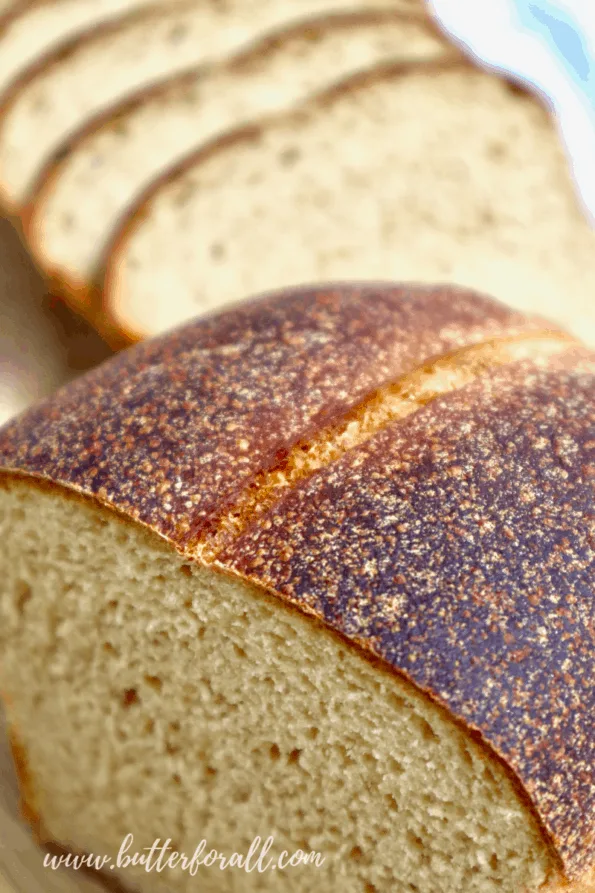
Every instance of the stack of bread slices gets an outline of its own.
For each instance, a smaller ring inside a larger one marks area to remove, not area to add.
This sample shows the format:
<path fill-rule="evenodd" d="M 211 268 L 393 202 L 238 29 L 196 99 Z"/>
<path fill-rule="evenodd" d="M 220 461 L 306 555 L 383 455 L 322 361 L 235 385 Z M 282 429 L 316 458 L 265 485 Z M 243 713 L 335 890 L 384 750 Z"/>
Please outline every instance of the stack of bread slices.
<path fill-rule="evenodd" d="M 20 219 L 26 243 L 47 279 L 116 346 L 155 335 L 192 317 L 254 293 L 314 280 L 387 280 L 450 281 L 485 290 L 526 310 L 538 310 L 595 342 L 595 236 L 580 207 L 561 143 L 548 111 L 524 91 L 474 65 L 434 24 L 422 0 L 95 0 L 0 0 L 0 198 L 6 210 Z"/>

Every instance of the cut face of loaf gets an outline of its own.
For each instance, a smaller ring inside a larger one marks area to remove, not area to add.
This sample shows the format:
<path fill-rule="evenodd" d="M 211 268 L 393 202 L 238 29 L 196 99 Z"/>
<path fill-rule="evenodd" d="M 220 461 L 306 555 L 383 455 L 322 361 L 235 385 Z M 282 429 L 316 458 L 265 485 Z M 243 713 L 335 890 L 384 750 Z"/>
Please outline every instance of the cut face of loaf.
<path fill-rule="evenodd" d="M 155 0 L 49 0 L 31 0 L 27 3 L 16 0 L 4 0 L 0 5 L 0 15 L 6 16 L 0 23 L 0 97 L 25 72 L 48 55 L 66 45 L 74 38 L 90 33 L 93 29 L 118 17 L 156 4 Z"/>
<path fill-rule="evenodd" d="M 345 0 L 317 0 L 261 0 L 251 8 L 239 0 L 224 4 L 194 0 L 176 0 L 175 3 L 153 4 L 142 17 L 135 16 L 73 45 L 68 53 L 63 54 L 22 83 L 11 97 L 0 119 L 0 185 L 8 202 L 17 207 L 23 202 L 41 166 L 83 122 L 156 82 L 192 66 L 218 59 L 246 44 L 264 31 L 305 15 L 345 8 Z M 382 8 L 389 5 L 389 0 L 361 0 L 359 8 Z"/>
<path fill-rule="evenodd" d="M 363 277 L 376 279 L 447 280 L 488 289 L 523 310 L 540 308 L 595 344 L 595 269 L 592 262 L 595 236 L 577 204 L 567 164 L 550 119 L 535 102 L 489 74 L 462 64 L 430 62 L 426 68 L 383 70 L 338 93 L 308 102 L 297 111 L 196 155 L 174 176 L 154 184 L 114 238 L 105 284 L 105 303 L 117 326 L 135 337 L 147 337 L 251 292 L 309 281 Z"/>
<path fill-rule="evenodd" d="M 40 175 L 41 191 L 31 198 L 31 216 L 26 227 L 29 244 L 45 271 L 74 290 L 84 289 L 93 281 L 112 233 L 128 207 L 153 180 L 197 147 L 241 125 L 305 99 L 307 95 L 381 59 L 425 59 L 445 53 L 445 44 L 428 30 L 424 20 L 390 11 L 327 17 L 279 31 L 273 41 L 269 35 L 230 62 L 183 77 L 170 86 L 160 87 L 128 107 L 92 125 L 72 144 L 66 157 Z"/>
<path fill-rule="evenodd" d="M 274 858 L 284 849 L 321 852 L 325 863 L 284 872 L 282 888 L 292 891 L 483 893 L 586 892 L 594 858 L 592 832 L 595 815 L 591 607 L 593 595 L 592 504 L 595 357 L 563 333 L 475 294 L 455 289 L 361 285 L 312 288 L 267 296 L 125 352 L 0 432 L 1 641 L 0 689 L 5 697 L 27 811 L 41 836 L 77 850 L 116 854 L 125 834 L 135 834 L 135 849 L 169 837 L 175 849 L 191 854 L 202 837 L 222 853 L 246 852 L 256 835 L 274 835 Z M 278 872 L 169 871 L 161 877 L 130 868 L 119 874 L 142 891 L 219 891 L 279 891 Z"/>

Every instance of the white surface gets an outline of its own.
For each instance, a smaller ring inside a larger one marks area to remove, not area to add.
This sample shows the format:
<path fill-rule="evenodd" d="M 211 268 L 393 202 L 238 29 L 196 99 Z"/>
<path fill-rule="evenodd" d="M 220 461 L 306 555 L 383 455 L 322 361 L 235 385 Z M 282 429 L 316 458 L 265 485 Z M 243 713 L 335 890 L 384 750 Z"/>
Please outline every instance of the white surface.
<path fill-rule="evenodd" d="M 430 0 L 430 6 L 443 26 L 448 31 L 479 60 L 496 70 L 508 72 L 545 97 L 556 117 L 569 157 L 577 187 L 591 220 L 595 223 L 595 67 L 595 5 L 592 0 L 492 0 L 486 3 L 472 3 L 468 0 Z"/>

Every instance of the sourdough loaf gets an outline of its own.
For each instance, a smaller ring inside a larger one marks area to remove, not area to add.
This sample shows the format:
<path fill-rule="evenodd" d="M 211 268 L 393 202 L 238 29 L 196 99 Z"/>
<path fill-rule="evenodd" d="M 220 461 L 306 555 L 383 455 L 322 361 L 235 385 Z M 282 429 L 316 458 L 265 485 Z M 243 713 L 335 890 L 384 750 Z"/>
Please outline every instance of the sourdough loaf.
<path fill-rule="evenodd" d="M 202 0 L 177 0 L 150 5 L 141 16 L 134 15 L 73 44 L 50 63 L 41 66 L 12 92 L 0 119 L 0 185 L 5 202 L 17 209 L 32 185 L 39 168 L 83 122 L 130 97 L 134 92 L 194 65 L 219 58 L 248 42 L 264 30 L 309 13 L 319 14 L 350 5 L 341 0 L 262 0 L 248 8 L 243 0 L 222 3 Z M 394 4 L 394 0 L 360 0 L 360 7 L 381 9 Z"/>
<path fill-rule="evenodd" d="M 309 281 L 366 276 L 371 279 L 446 280 L 488 290 L 522 310 L 539 309 L 595 343 L 594 265 L 595 237 L 579 207 L 564 154 L 549 116 L 533 98 L 461 60 L 457 64 L 432 61 L 425 65 L 384 67 L 268 121 L 258 128 L 240 129 L 222 144 L 204 147 L 146 190 L 114 236 L 103 291 L 104 310 L 112 312 L 117 327 L 138 338 L 158 333 L 200 312 L 257 291 Z"/>
<path fill-rule="evenodd" d="M 127 208 L 153 180 L 196 148 L 234 129 L 303 99 L 310 93 L 384 59 L 424 60 L 448 52 L 448 47 L 427 25 L 427 16 L 388 10 L 319 17 L 281 28 L 273 35 L 269 32 L 246 50 L 216 66 L 192 72 L 138 96 L 133 102 L 88 123 L 71 141 L 62 159 L 50 162 L 37 178 L 41 188 L 32 192 L 25 221 L 28 244 L 47 275 L 73 292 L 82 292 L 95 280 L 110 237 Z"/>
<path fill-rule="evenodd" d="M 595 356 L 556 328 L 465 290 L 372 284 L 312 287 L 271 295 L 197 321 L 168 336 L 131 348 L 0 431 L 1 643 L 0 687 L 5 697 L 28 815 L 41 837 L 77 850 L 115 854 L 125 834 L 134 833 L 135 849 L 169 837 L 175 850 L 192 853 L 202 837 L 221 853 L 245 852 L 256 835 L 274 835 L 274 851 L 317 850 L 325 864 L 278 872 L 167 871 L 160 877 L 130 866 L 120 877 L 144 891 L 229 891 L 344 891 L 348 893 L 512 893 L 588 889 L 595 852 L 595 739 L 593 735 L 593 463 Z"/>

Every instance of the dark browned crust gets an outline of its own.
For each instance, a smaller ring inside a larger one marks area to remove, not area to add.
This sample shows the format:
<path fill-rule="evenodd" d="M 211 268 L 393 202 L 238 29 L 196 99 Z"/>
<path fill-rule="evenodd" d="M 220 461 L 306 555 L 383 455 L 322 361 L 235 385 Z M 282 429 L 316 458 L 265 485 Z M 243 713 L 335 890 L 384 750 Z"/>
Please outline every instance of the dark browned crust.
<path fill-rule="evenodd" d="M 482 735 L 516 772 L 546 825 L 570 878 L 577 878 L 592 866 L 595 855 L 595 740 L 592 727 L 595 621 L 592 605 L 595 564 L 595 354 L 573 350 L 542 368 L 531 362 L 493 372 L 380 433 L 368 444 L 294 488 L 218 558 L 221 564 L 292 599 L 397 668 Z"/>
<path fill-rule="evenodd" d="M 40 56 L 29 66 L 22 71 L 0 95 L 0 136 L 2 131 L 3 121 L 18 98 L 20 91 L 48 68 L 60 63 L 64 59 L 73 54 L 79 49 L 82 41 L 86 43 L 93 42 L 118 31 L 123 25 L 128 26 L 145 17 L 167 15 L 167 8 L 162 7 L 161 0 L 153 0 L 145 6 L 126 11 L 112 19 L 107 20 L 69 36 L 63 41 L 54 46 L 50 51 Z M 31 2 L 25 3 L 16 10 L 11 12 L 1 24 L 4 30 L 22 15 L 26 15 L 31 6 L 45 4 L 50 0 L 41 0 L 41 3 Z M 20 209 L 3 187 L 0 169 L 0 201 L 10 213 L 18 214 Z M 192 5 L 193 0 L 167 0 L 178 8 Z"/>
<path fill-rule="evenodd" d="M 593 485 L 595 478 L 595 354 L 572 348 L 557 358 L 521 363 L 485 374 L 474 384 L 436 400 L 295 485 L 218 556 L 215 567 L 251 581 L 342 636 L 368 656 L 406 677 L 500 756 L 521 787 L 569 880 L 584 875 L 594 863 L 595 743 L 592 730 L 595 625 L 591 608 L 594 558 Z M 319 287 L 274 294 L 207 318 L 117 357 L 0 430 L 0 464 L 8 474 L 32 475 L 98 501 L 146 527 L 186 555 L 195 556 L 195 546 L 264 469 L 274 467 L 291 448 L 366 399 L 370 392 L 438 356 L 466 345 L 543 331 L 545 325 L 463 289 L 373 285 Z"/>
<path fill-rule="evenodd" d="M 172 335 L 141 345 L 79 380 L 1 431 L 0 464 L 43 474 L 114 503 L 185 547 L 213 524 L 259 471 L 275 465 L 296 443 L 348 411 L 370 393 L 431 358 L 469 344 L 529 331 L 542 331 L 545 326 L 464 289 L 380 285 L 333 285 L 274 294 L 198 321 Z"/>

